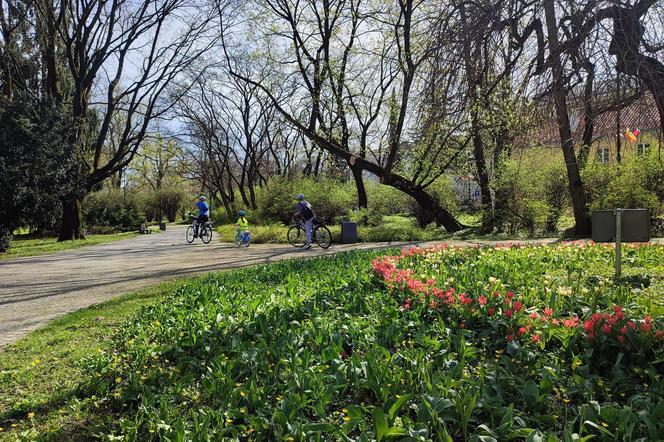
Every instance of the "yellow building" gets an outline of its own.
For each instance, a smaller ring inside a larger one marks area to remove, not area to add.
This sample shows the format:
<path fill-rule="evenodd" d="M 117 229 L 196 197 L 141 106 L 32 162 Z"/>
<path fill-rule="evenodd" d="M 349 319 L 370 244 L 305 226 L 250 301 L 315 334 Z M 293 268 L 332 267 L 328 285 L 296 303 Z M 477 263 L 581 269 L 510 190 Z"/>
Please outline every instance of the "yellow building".
<path fill-rule="evenodd" d="M 654 99 L 649 93 L 619 110 L 611 110 L 603 112 L 593 119 L 594 127 L 592 141 L 589 152 L 589 160 L 596 163 L 608 164 L 630 155 L 640 155 L 651 149 L 659 148 L 662 144 L 662 134 L 659 115 Z M 561 145 L 555 114 L 552 109 L 547 109 L 541 119 L 544 123 L 536 127 L 529 140 L 529 144 L 547 147 L 557 147 Z M 570 123 L 577 152 L 579 152 L 582 145 L 585 128 L 582 104 L 570 105 Z M 628 130 L 633 134 L 638 134 L 634 140 L 629 139 Z"/>

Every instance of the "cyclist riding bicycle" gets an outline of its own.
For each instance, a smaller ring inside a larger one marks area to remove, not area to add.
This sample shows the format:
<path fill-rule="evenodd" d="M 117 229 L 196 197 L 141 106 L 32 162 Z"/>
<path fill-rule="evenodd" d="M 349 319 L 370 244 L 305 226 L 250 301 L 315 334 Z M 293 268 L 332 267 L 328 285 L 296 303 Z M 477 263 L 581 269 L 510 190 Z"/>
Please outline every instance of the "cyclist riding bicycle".
<path fill-rule="evenodd" d="M 294 197 L 298 202 L 295 208 L 296 212 L 295 215 L 299 217 L 303 222 L 305 227 L 306 241 L 303 249 L 311 249 L 312 233 L 313 224 L 315 217 L 315 213 L 310 203 L 306 201 L 303 194 L 299 194 Z"/>
<path fill-rule="evenodd" d="M 198 231 L 199 225 L 203 224 L 209 220 L 209 206 L 206 201 L 206 197 L 201 195 L 196 203 L 196 205 L 199 211 L 199 214 L 197 218 L 197 222 L 195 223 L 194 238 L 198 238 Z"/>

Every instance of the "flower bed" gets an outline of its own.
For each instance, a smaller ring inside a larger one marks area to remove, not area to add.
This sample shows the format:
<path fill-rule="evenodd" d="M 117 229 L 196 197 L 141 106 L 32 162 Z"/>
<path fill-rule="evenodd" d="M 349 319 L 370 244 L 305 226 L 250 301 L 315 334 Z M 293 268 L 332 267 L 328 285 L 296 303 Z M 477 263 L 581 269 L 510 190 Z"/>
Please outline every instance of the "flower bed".
<path fill-rule="evenodd" d="M 76 400 L 76 410 L 84 414 L 89 436 L 115 440 L 262 440 L 403 441 L 604 440 L 664 440 L 664 351 L 661 333 L 664 310 L 664 247 L 649 245 L 624 248 L 626 279 L 614 282 L 611 247 L 581 243 L 545 247 L 482 249 L 410 249 L 378 257 L 374 252 L 356 252 L 323 259 L 298 260 L 214 275 L 192 282 L 131 320 L 115 334 L 110 351 L 103 351 L 86 361 L 89 379 Z"/>
<path fill-rule="evenodd" d="M 400 255 L 386 256 L 372 260 L 373 270 L 402 302 L 401 310 L 433 320 L 441 319 L 462 329 L 471 329 L 481 334 L 486 333 L 496 341 L 515 342 L 545 350 L 548 344 L 566 347 L 583 337 L 586 346 L 603 353 L 611 349 L 625 354 L 652 355 L 661 350 L 664 337 L 661 321 L 653 321 L 652 315 L 644 313 L 638 304 L 625 313 L 625 307 L 611 302 L 631 294 L 625 287 L 608 285 L 607 280 L 583 279 L 583 271 L 589 257 L 607 259 L 613 248 L 582 242 L 575 242 L 556 247 L 527 247 L 520 249 L 507 246 L 490 251 L 471 251 L 441 247 L 404 249 Z M 460 258 L 475 259 L 466 265 L 476 267 L 489 255 L 494 259 L 519 256 L 530 263 L 528 274 L 534 277 L 527 286 L 515 287 L 510 291 L 509 286 L 494 276 L 489 276 L 485 282 L 475 277 L 469 278 L 466 271 L 462 268 L 460 282 L 453 266 L 446 266 L 447 262 L 457 262 Z M 566 263 L 567 275 L 559 286 L 551 286 L 553 279 L 547 279 L 545 267 L 553 257 Z M 662 246 L 646 245 L 628 246 L 628 253 L 646 255 L 651 251 L 659 251 Z M 544 279 L 536 279 L 537 268 L 541 269 Z M 593 287 L 595 281 L 601 284 Z"/>

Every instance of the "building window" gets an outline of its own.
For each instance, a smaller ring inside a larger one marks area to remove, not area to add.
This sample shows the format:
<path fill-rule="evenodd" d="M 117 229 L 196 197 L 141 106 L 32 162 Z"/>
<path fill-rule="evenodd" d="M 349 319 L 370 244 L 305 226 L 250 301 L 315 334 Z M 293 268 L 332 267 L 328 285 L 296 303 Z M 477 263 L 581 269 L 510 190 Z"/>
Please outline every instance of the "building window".
<path fill-rule="evenodd" d="M 607 148 L 598 148 L 596 154 L 596 161 L 600 163 L 607 164 L 609 161 L 609 149 Z"/>
<path fill-rule="evenodd" d="M 637 155 L 641 156 L 642 155 L 646 154 L 649 150 L 650 146 L 650 144 L 646 143 L 639 143 L 637 146 Z"/>

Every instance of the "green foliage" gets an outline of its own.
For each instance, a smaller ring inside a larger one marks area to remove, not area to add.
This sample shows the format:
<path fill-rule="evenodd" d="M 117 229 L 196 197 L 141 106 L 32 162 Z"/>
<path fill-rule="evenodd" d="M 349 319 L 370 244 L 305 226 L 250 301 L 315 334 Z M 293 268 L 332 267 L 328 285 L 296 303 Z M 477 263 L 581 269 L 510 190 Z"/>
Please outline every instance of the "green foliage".
<path fill-rule="evenodd" d="M 280 178 L 273 178 L 267 185 L 256 190 L 256 197 L 258 208 L 253 214 L 256 222 L 267 223 L 277 221 L 284 223 L 290 223 L 296 202 L 294 196 L 301 193 L 305 195 L 306 200 L 311 203 L 317 215 L 326 222 L 330 223 L 348 215 L 351 209 L 357 206 L 356 190 L 353 183 L 347 182 L 341 182 L 324 178 L 301 178 L 296 180 Z"/>
<path fill-rule="evenodd" d="M 210 217 L 217 225 L 224 224 L 233 224 L 237 219 L 235 215 L 227 213 L 224 207 L 219 207 L 215 208 L 211 208 Z M 251 213 L 247 213 L 248 218 L 251 218 Z"/>
<path fill-rule="evenodd" d="M 146 213 L 148 219 L 160 221 L 164 216 L 170 222 L 175 222 L 178 212 L 189 195 L 185 191 L 173 186 L 169 186 L 146 194 L 144 201 L 144 205 Z"/>
<path fill-rule="evenodd" d="M 404 216 L 394 215 L 392 216 L 382 216 L 379 225 L 370 225 L 362 221 L 358 226 L 358 241 L 363 242 L 417 241 L 429 241 L 443 238 L 449 236 L 443 228 L 437 228 L 433 224 L 424 229 L 417 226 L 413 218 Z M 258 225 L 254 224 L 250 218 L 250 229 L 252 237 L 252 243 L 259 244 L 288 244 L 286 234 L 289 226 L 279 223 L 264 224 Z M 234 242 L 235 236 L 235 229 L 233 223 L 217 227 L 221 242 Z M 331 232 L 333 242 L 341 242 L 341 224 L 332 224 L 327 226 Z M 368 213 L 366 210 L 351 212 L 350 218 L 361 218 L 363 213 Z"/>
<path fill-rule="evenodd" d="M 61 208 L 61 198 L 80 190 L 81 181 L 77 177 L 77 167 L 73 159 L 73 146 L 69 143 L 70 123 L 61 109 L 51 103 L 17 94 L 11 102 L 0 101 L 0 190 L 0 230 L 4 230 L 3 239 L 0 243 L 0 252 L 9 245 L 7 232 L 23 225 L 30 225 L 42 230 L 52 230 L 57 227 L 58 218 Z"/>
<path fill-rule="evenodd" d="M 268 224 L 276 222 L 289 223 L 294 209 L 295 201 L 293 197 L 299 193 L 303 193 L 308 201 L 312 204 L 318 216 L 330 224 L 335 224 L 346 218 L 371 227 L 379 227 L 382 223 L 381 217 L 388 215 L 413 214 L 418 213 L 418 206 L 414 199 L 396 189 L 371 180 L 365 180 L 368 202 L 368 210 L 357 210 L 357 191 L 353 182 L 345 182 L 323 178 L 307 178 L 293 179 L 274 178 L 264 187 L 257 189 L 257 201 L 258 209 L 252 214 L 254 222 Z M 428 188 L 434 197 L 438 199 L 443 206 L 454 212 L 458 210 L 451 182 L 448 177 L 443 176 Z"/>
<path fill-rule="evenodd" d="M 48 431 L 54 420 L 65 418 L 74 422 L 80 418 L 81 404 L 73 395 L 84 376 L 84 368 L 79 361 L 88 355 L 109 347 L 108 336 L 130 316 L 138 312 L 141 307 L 154 303 L 159 296 L 165 296 L 183 284 L 179 279 L 137 292 L 117 297 L 112 300 L 72 313 L 51 322 L 13 345 L 5 346 L 0 355 L 0 440 L 14 441 L 19 440 L 90 440 L 89 434 L 81 438 L 75 437 L 81 430 L 71 429 L 65 434 Z M 19 421 L 31 412 L 36 412 L 34 417 Z M 34 437 L 21 437 L 29 432 Z M 65 242 L 72 245 L 79 242 Z"/>
<path fill-rule="evenodd" d="M 368 198 L 368 209 L 377 213 L 384 215 L 396 215 L 409 212 L 415 202 L 410 196 L 392 187 L 381 184 L 371 180 L 364 180 Z"/>
<path fill-rule="evenodd" d="M 626 156 L 621 163 L 613 163 L 608 165 L 596 163 L 588 165 L 584 171 L 583 178 L 586 191 L 589 196 L 591 210 L 616 207 L 631 208 L 649 208 L 653 218 L 664 214 L 664 164 L 659 158 L 656 150 L 651 150 L 644 156 L 630 155 Z"/>
<path fill-rule="evenodd" d="M 96 227 L 111 227 L 120 230 L 131 230 L 138 229 L 145 220 L 144 213 L 141 204 L 140 197 L 133 192 L 120 189 L 105 189 L 98 192 L 88 195 L 83 202 L 82 209 L 83 220 L 89 230 L 94 231 Z"/>
<path fill-rule="evenodd" d="M 376 227 L 382 224 L 383 220 L 383 216 L 382 213 L 372 208 L 365 209 L 360 209 L 351 211 L 348 216 L 348 220 L 355 222 L 359 226 L 365 226 Z"/>
<path fill-rule="evenodd" d="M 84 384 L 77 387 L 70 413 L 80 414 L 86 425 L 65 422 L 53 435 L 83 430 L 79 437 L 134 440 L 207 440 L 240 439 L 265 440 L 471 440 L 657 440 L 664 437 L 664 382 L 661 377 L 662 341 L 653 340 L 662 324 L 664 309 L 659 303 L 664 246 L 626 247 L 630 273 L 651 281 L 650 286 L 635 288 L 611 280 L 610 246 L 567 246 L 436 251 L 432 254 L 404 254 L 410 277 L 442 289 L 456 288 L 455 297 L 483 295 L 500 300 L 493 293 L 512 291 L 526 306 L 515 321 L 532 320 L 531 314 L 546 315 L 542 308 L 549 305 L 555 318 L 578 315 L 582 323 L 596 311 L 612 311 L 619 304 L 627 317 L 653 318 L 649 346 L 639 347 L 639 341 L 626 345 L 602 337 L 594 342 L 583 338 L 583 327 L 546 322 L 546 331 L 537 342 L 530 337 L 508 341 L 503 333 L 512 320 L 501 313 L 487 319 L 478 308 L 454 310 L 467 318 L 465 324 L 413 300 L 413 308 L 404 309 L 408 289 L 396 283 L 390 287 L 371 273 L 371 262 L 376 252 L 356 252 L 323 259 L 298 260 L 208 276 L 191 281 L 118 327 L 110 344 L 85 360 Z"/>
<path fill-rule="evenodd" d="M 11 244 L 13 238 L 12 231 L 7 228 L 0 228 L 0 252 L 4 252 L 8 250 L 10 248 Z"/>
<path fill-rule="evenodd" d="M 567 185 L 567 177 L 564 163 L 557 152 L 546 149 L 532 149 L 514 158 L 506 158 L 502 160 L 495 180 L 496 192 L 496 220 L 499 230 L 506 230 L 513 234 L 522 229 L 527 230 L 531 235 L 538 231 L 543 231 L 555 233 L 558 221 L 563 213 L 569 206 L 569 193 Z"/>
<path fill-rule="evenodd" d="M 452 181 L 448 175 L 442 175 L 427 188 L 427 192 L 437 200 L 442 206 L 452 213 L 458 213 L 459 208 Z M 418 212 L 419 208 L 415 200 L 411 198 L 408 198 L 410 213 L 414 215 Z"/>

